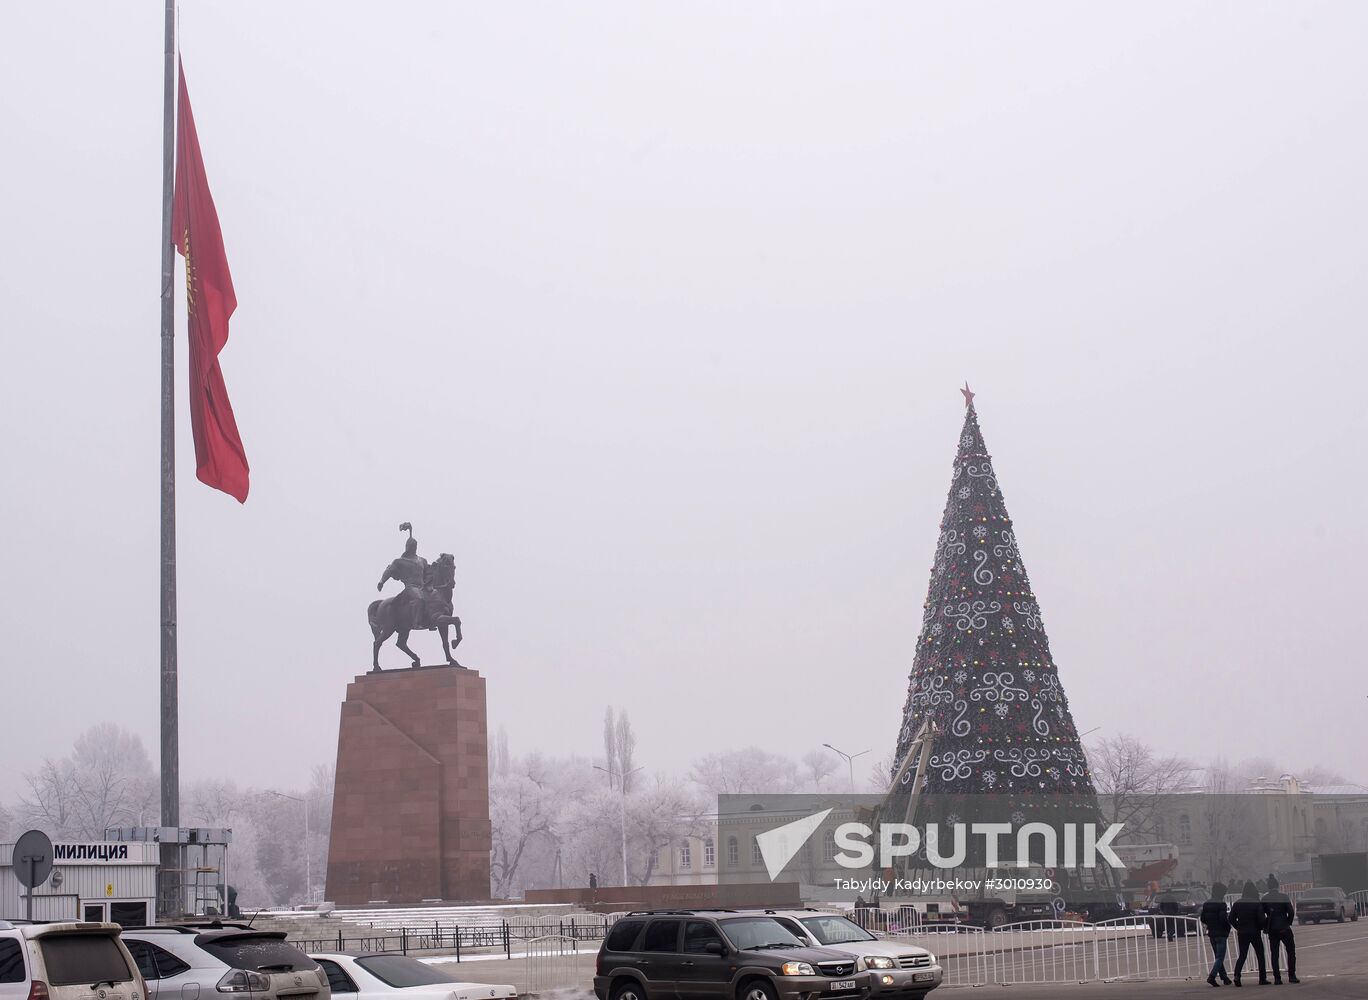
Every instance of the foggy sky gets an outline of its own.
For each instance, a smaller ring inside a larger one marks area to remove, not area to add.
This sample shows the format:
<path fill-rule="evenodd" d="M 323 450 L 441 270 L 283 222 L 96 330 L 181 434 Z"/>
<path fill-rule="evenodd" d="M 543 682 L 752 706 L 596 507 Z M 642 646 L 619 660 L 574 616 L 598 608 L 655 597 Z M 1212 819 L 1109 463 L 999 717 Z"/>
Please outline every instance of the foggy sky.
<path fill-rule="evenodd" d="M 410 519 L 425 555 L 456 554 L 463 661 L 488 677 L 490 728 L 505 727 L 513 752 L 594 753 L 606 703 L 630 712 L 644 765 L 680 772 L 700 753 L 752 744 L 797 755 L 828 742 L 878 758 L 893 751 L 968 379 L 1079 729 L 1134 733 L 1172 752 L 1329 764 L 1362 781 L 1365 568 L 1362 373 L 1368 226 L 1368 7 L 1354 3 L 1226 4 L 354 4 L 185 0 L 180 31 L 187 78 L 240 303 L 222 364 L 253 472 L 247 506 L 195 483 L 184 379 L 184 311 L 177 305 L 182 774 L 287 788 L 333 757 L 344 684 L 370 665 L 365 611 Z M 23 774 L 100 720 L 136 728 L 156 759 L 161 4 L 6 5 L 0 13 L 4 202 L 0 263 L 4 679 L 0 801 L 19 793 Z M 431 663 L 438 643 L 423 633 L 414 645 Z"/>

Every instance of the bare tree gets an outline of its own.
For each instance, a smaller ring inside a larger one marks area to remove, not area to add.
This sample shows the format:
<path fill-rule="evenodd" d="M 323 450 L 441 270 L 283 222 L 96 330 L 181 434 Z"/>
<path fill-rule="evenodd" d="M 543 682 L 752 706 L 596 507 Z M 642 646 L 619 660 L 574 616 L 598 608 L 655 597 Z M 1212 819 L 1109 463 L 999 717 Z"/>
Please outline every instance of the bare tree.
<path fill-rule="evenodd" d="M 554 825 L 564 806 L 566 789 L 554 764 L 537 753 L 514 761 L 508 772 L 491 781 L 490 794 L 490 810 L 492 831 L 491 870 L 492 889 L 496 898 L 510 898 L 524 887 L 524 865 L 538 841 L 554 839 Z"/>
<path fill-rule="evenodd" d="M 892 778 L 894 767 L 891 756 L 877 759 L 871 767 L 867 779 L 870 787 L 874 792 L 885 795 L 892 789 Z"/>
<path fill-rule="evenodd" d="M 804 792 L 816 792 L 828 790 L 833 785 L 840 761 L 829 752 L 820 750 L 810 750 L 800 759 L 799 782 Z"/>
<path fill-rule="evenodd" d="M 675 782 L 657 780 L 654 786 L 633 796 L 627 804 L 627 819 L 629 871 L 636 884 L 647 885 L 663 853 L 674 850 L 687 838 L 702 835 L 706 807 L 702 798 Z"/>
<path fill-rule="evenodd" d="M 220 779 L 206 779 L 194 782 L 188 786 L 183 797 L 185 808 L 185 819 L 189 824 L 210 827 L 233 827 L 236 817 L 241 815 L 245 800 L 250 793 L 243 793 L 232 781 Z"/>
<path fill-rule="evenodd" d="M 496 732 L 494 738 L 489 745 L 489 770 L 492 775 L 501 775 L 507 773 L 511 763 L 507 733 L 501 725 Z"/>
<path fill-rule="evenodd" d="M 29 794 L 23 798 L 19 808 L 24 819 L 59 839 L 102 840 L 110 827 L 142 825 L 157 815 L 157 789 L 155 775 L 140 737 L 112 723 L 102 723 L 79 735 L 70 756 L 58 760 L 46 759 L 38 770 L 25 776 Z"/>
<path fill-rule="evenodd" d="M 776 794 L 793 792 L 798 786 L 798 770 L 792 760 L 754 747 L 737 750 L 712 753 L 694 761 L 691 774 L 695 782 L 713 795 L 732 794 Z"/>
<path fill-rule="evenodd" d="M 1256 814 L 1250 797 L 1240 793 L 1247 784 L 1237 770 L 1218 758 L 1207 767 L 1204 791 L 1194 804 L 1200 806 L 1202 818 L 1201 840 L 1196 851 L 1207 881 L 1231 880 L 1237 875 L 1255 872 L 1266 867 L 1266 861 L 1257 847 L 1260 841 L 1267 842 L 1267 830 L 1256 830 Z"/>
<path fill-rule="evenodd" d="M 1298 777 L 1304 784 L 1316 786 L 1321 785 L 1342 785 L 1349 784 L 1348 779 L 1340 772 L 1321 765 L 1313 765 L 1298 773 Z"/>
<path fill-rule="evenodd" d="M 73 839 L 79 827 L 77 802 L 78 790 L 72 762 L 66 758 L 55 760 L 47 757 L 36 771 L 24 775 L 28 792 L 20 799 L 18 811 L 21 825 L 43 829 L 55 840 Z"/>
<path fill-rule="evenodd" d="M 605 711 L 603 730 L 604 765 L 608 778 L 608 784 L 610 789 L 614 787 L 614 777 L 618 760 L 617 728 L 615 724 L 613 707 L 609 705 Z"/>
<path fill-rule="evenodd" d="M 618 714 L 616 726 L 616 738 L 615 738 L 620 786 L 625 795 L 631 790 L 631 777 L 637 740 L 625 709 Z"/>
<path fill-rule="evenodd" d="M 1232 765 L 1225 761 L 1221 762 L 1222 775 L 1221 780 L 1230 784 L 1232 792 L 1242 790 L 1256 779 L 1260 778 L 1276 780 L 1286 769 L 1282 767 L 1272 758 L 1264 756 L 1258 756 L 1243 759 Z"/>
<path fill-rule="evenodd" d="M 1104 816 L 1109 822 L 1122 824 L 1127 839 L 1141 838 L 1155 834 L 1155 821 L 1167 798 L 1192 783 L 1195 772 L 1194 764 L 1180 757 L 1161 755 L 1135 737 L 1123 734 L 1116 737 L 1098 739 L 1088 748 L 1087 755 Z"/>

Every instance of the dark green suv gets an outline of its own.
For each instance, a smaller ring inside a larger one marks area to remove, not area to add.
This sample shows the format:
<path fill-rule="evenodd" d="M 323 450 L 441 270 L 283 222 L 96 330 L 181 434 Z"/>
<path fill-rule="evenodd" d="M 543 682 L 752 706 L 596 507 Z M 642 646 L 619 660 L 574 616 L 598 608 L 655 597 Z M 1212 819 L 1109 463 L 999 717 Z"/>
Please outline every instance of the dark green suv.
<path fill-rule="evenodd" d="M 594 984 L 598 1000 L 865 1000 L 869 992 L 869 974 L 858 957 L 830 949 L 809 947 L 771 915 L 724 910 L 673 910 L 631 913 L 618 920 L 609 931 L 598 954 Z"/>

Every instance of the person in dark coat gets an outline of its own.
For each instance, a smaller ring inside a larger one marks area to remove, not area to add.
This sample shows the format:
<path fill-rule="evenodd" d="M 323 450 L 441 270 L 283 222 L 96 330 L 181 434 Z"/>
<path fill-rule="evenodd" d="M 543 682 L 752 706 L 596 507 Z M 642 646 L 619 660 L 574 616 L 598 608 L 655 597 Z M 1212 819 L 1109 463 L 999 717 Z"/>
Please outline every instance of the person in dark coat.
<path fill-rule="evenodd" d="M 1177 896 L 1170 892 L 1162 895 L 1159 902 L 1159 910 L 1162 915 L 1168 942 L 1174 942 L 1179 910 Z"/>
<path fill-rule="evenodd" d="M 1295 942 L 1292 927 L 1295 916 L 1295 910 L 1289 897 L 1281 891 L 1276 875 L 1270 874 L 1267 880 L 1269 891 L 1263 899 L 1268 918 L 1267 930 L 1274 984 L 1282 984 L 1280 965 L 1280 946 L 1286 950 L 1288 977 L 1289 983 L 1297 983 Z"/>
<path fill-rule="evenodd" d="M 1225 885 L 1219 882 L 1212 885 L 1211 898 L 1203 903 L 1199 915 L 1199 919 L 1211 943 L 1214 960 L 1207 982 L 1214 987 L 1218 985 L 1217 980 L 1218 976 L 1222 983 L 1230 984 L 1231 980 L 1227 973 L 1225 965 L 1228 943 L 1228 938 L 1231 928 L 1227 905 L 1224 900 L 1227 889 Z"/>
<path fill-rule="evenodd" d="M 1233 979 L 1235 986 L 1241 986 L 1241 973 L 1249 951 L 1253 949 L 1257 961 L 1260 985 L 1268 985 L 1265 955 L 1262 934 L 1267 924 L 1267 913 L 1253 881 L 1246 881 L 1239 899 L 1230 907 L 1230 921 L 1236 931 L 1239 949 Z"/>

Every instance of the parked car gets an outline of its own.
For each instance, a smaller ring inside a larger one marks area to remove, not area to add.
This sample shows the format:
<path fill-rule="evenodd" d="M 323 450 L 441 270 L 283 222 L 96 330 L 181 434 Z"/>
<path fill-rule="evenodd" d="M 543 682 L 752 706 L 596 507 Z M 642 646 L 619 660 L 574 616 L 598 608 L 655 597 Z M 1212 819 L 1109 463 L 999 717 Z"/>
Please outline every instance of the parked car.
<path fill-rule="evenodd" d="M 810 946 L 831 948 L 860 958 L 870 973 L 871 991 L 875 996 L 886 997 L 895 995 L 919 1000 L 942 983 L 943 970 L 928 950 L 908 943 L 878 938 L 840 914 L 809 909 L 799 910 L 763 911 L 772 914 L 788 929 Z"/>
<path fill-rule="evenodd" d="M 1303 925 L 1309 922 L 1318 924 L 1323 920 L 1335 920 L 1342 923 L 1347 918 L 1352 921 L 1357 921 L 1359 915 L 1357 903 L 1346 895 L 1341 887 L 1315 887 L 1302 892 L 1295 906 L 1298 922 Z"/>
<path fill-rule="evenodd" d="M 359 955 L 331 952 L 311 955 L 327 977 L 334 1000 L 422 1000 L 512 1000 L 518 995 L 514 986 L 482 984 L 461 981 L 433 966 L 402 955 L 373 953 Z"/>
<path fill-rule="evenodd" d="M 18 923 L 0 921 L 0 1000 L 146 1000 L 148 989 L 131 955 L 120 941 L 120 928 L 118 924 L 90 922 Z"/>
<path fill-rule="evenodd" d="M 1169 937 L 1200 933 L 1200 928 L 1188 919 L 1167 919 L 1172 917 L 1187 918 L 1197 918 L 1203 902 L 1208 898 L 1204 890 L 1192 888 L 1175 888 L 1159 891 L 1148 901 L 1146 909 L 1157 937 L 1167 933 Z M 1163 909 L 1168 904 L 1168 913 Z"/>
<path fill-rule="evenodd" d="M 856 956 L 832 949 L 811 947 L 772 914 L 701 909 L 634 912 L 619 919 L 608 932 L 597 956 L 593 989 L 600 1000 L 851 1000 L 864 1000 L 869 994 L 869 976 Z"/>
<path fill-rule="evenodd" d="M 214 922 L 206 925 L 186 924 L 124 929 L 122 939 L 146 981 L 150 1000 L 201 1000 L 219 994 L 250 994 L 250 1000 L 330 1000 L 328 981 L 317 963 L 286 941 L 286 933 L 253 929 L 244 924 Z"/>

